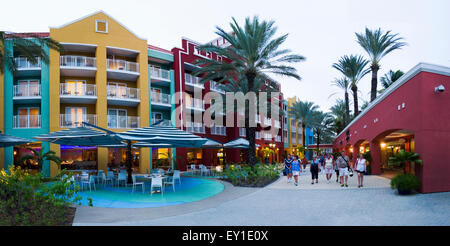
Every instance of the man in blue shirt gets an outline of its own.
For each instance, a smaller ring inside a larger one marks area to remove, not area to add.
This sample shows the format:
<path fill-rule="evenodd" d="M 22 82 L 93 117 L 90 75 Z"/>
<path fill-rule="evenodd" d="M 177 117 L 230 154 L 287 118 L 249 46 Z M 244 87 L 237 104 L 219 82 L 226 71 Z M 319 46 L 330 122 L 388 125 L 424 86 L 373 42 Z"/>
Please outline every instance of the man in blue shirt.
<path fill-rule="evenodd" d="M 287 158 L 285 160 L 285 172 L 287 176 L 287 182 L 290 183 L 292 178 L 292 164 L 293 160 L 290 154 L 288 154 Z"/>

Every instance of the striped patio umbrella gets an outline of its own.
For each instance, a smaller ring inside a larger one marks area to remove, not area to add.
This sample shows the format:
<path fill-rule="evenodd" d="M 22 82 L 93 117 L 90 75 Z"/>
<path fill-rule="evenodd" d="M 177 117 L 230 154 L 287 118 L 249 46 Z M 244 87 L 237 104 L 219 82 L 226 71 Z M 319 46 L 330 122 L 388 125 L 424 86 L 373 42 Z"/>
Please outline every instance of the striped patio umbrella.
<path fill-rule="evenodd" d="M 224 144 L 223 143 L 223 148 L 233 148 L 244 149 L 248 149 L 249 147 L 249 141 L 243 138 L 238 138 L 231 141 Z M 260 145 L 256 144 L 256 147 L 260 147 Z"/>
<path fill-rule="evenodd" d="M 207 138 L 204 139 L 208 140 L 202 145 L 202 149 L 203 148 L 218 149 L 223 148 L 223 144 L 217 141 Z"/>
<path fill-rule="evenodd" d="M 50 142 L 56 144 L 64 145 L 85 146 L 90 146 L 107 147 L 111 146 L 121 147 L 119 146 L 127 147 L 126 143 L 122 143 L 121 139 L 116 136 L 116 134 L 112 134 L 109 132 L 104 132 L 88 127 L 78 127 L 76 128 L 72 128 L 41 135 L 35 137 L 33 138 L 41 141 Z"/>
<path fill-rule="evenodd" d="M 32 142 L 34 141 L 23 138 L 10 135 L 7 135 L 0 132 L 0 147 L 7 147 L 19 145 Z"/>

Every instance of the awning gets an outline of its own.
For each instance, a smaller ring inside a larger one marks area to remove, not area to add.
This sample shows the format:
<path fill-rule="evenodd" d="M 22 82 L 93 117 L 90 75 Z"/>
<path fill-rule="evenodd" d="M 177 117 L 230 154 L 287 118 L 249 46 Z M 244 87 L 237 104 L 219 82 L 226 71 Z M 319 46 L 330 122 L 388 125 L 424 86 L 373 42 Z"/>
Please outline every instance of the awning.
<path fill-rule="evenodd" d="M 32 142 L 34 141 L 23 138 L 10 135 L 7 135 L 0 132 L 0 147 L 7 147 L 19 145 Z"/>
<path fill-rule="evenodd" d="M 244 149 L 248 149 L 249 147 L 249 141 L 243 138 L 238 138 L 236 139 L 231 141 L 224 144 L 223 145 L 224 148 L 233 148 Z M 256 147 L 260 147 L 260 145 L 256 144 L 255 145 Z"/>
<path fill-rule="evenodd" d="M 42 141 L 50 142 L 56 144 L 64 145 L 85 146 L 96 146 L 100 147 L 115 146 L 119 147 L 122 146 L 126 147 L 126 144 L 122 143 L 120 138 L 117 137 L 117 134 L 112 134 L 105 132 L 100 131 L 89 127 L 78 127 L 76 128 L 72 128 L 41 135 L 35 137 L 33 138 Z"/>
<path fill-rule="evenodd" d="M 218 149 L 223 148 L 223 144 L 217 141 L 207 138 L 204 138 L 208 140 L 203 144 L 201 148 L 205 148 Z"/>

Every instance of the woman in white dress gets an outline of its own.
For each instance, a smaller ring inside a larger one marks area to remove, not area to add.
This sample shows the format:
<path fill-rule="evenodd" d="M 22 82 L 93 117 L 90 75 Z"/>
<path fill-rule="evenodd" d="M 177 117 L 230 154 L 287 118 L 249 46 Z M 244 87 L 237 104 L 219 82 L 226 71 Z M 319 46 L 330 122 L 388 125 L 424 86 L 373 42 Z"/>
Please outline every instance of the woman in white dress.
<path fill-rule="evenodd" d="M 332 178 L 333 168 L 333 160 L 331 155 L 329 153 L 325 159 L 325 171 L 327 182 L 328 183 L 330 183 L 330 179 Z"/>
<path fill-rule="evenodd" d="M 359 188 L 363 187 L 363 180 L 364 174 L 366 170 L 366 161 L 361 153 L 359 153 L 357 158 L 354 164 L 354 169 L 356 170 L 358 178 L 358 188 Z"/>

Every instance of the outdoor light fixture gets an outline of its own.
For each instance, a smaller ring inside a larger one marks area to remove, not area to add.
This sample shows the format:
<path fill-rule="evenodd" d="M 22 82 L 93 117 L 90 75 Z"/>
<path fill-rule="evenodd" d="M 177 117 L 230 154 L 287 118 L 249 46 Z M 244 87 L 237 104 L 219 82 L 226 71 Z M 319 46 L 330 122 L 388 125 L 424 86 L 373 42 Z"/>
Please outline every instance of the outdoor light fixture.
<path fill-rule="evenodd" d="M 445 91 L 445 88 L 442 84 L 437 87 L 436 86 L 434 90 L 436 93 L 440 93 Z"/>
<path fill-rule="evenodd" d="M 386 144 L 385 143 L 381 143 L 380 145 L 382 148 L 386 147 Z"/>

